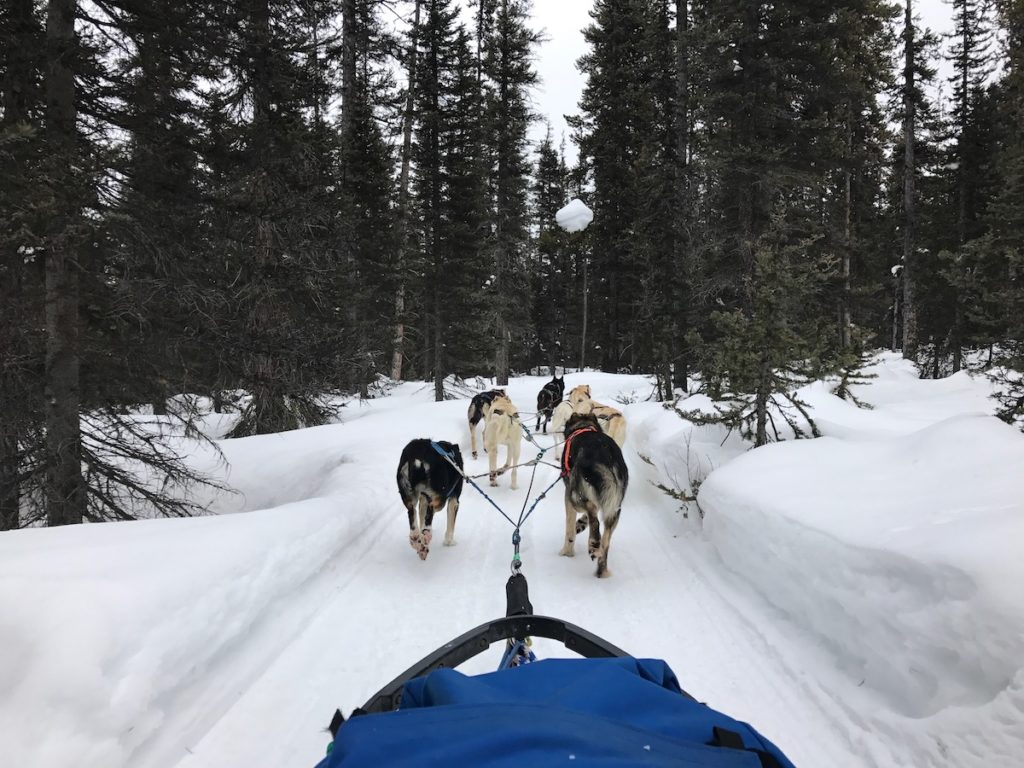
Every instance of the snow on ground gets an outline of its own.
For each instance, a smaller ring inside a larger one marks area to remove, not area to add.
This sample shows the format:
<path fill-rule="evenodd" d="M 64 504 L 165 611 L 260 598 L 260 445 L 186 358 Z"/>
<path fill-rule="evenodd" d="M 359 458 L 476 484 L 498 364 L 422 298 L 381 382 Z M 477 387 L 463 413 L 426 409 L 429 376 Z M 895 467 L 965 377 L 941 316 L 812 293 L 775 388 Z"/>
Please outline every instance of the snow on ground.
<path fill-rule="evenodd" d="M 596 580 L 582 541 L 575 559 L 558 557 L 564 518 L 560 486 L 541 503 L 523 531 L 522 555 L 535 609 L 577 623 L 635 654 L 666 658 L 692 695 L 757 726 L 802 766 L 1011 766 L 1024 751 L 1023 607 L 1020 603 L 1024 438 L 988 417 L 987 385 L 964 375 L 936 382 L 918 381 L 900 360 L 884 357 L 877 379 L 858 393 L 876 409 L 858 410 L 814 384 L 805 393 L 827 438 L 748 451 L 741 439 L 717 427 L 694 427 L 647 399 L 654 385 L 643 377 L 569 373 L 566 386 L 589 382 L 597 400 L 622 407 L 631 424 L 625 450 L 631 485 L 610 553 L 611 580 Z M 336 706 L 349 711 L 421 656 L 474 625 L 502 614 L 512 529 L 473 489 L 465 489 L 453 548 L 434 547 L 425 563 L 410 548 L 393 474 L 403 443 L 419 435 L 460 441 L 468 459 L 465 399 L 434 404 L 430 386 L 406 382 L 381 399 L 343 408 L 339 425 L 219 443 L 224 462 L 211 450 L 196 450 L 195 465 L 217 471 L 236 492 L 204 491 L 214 516 L 0 534 L 0 752 L 11 765 L 164 768 L 313 765 L 326 747 L 325 725 Z M 688 518 L 654 483 L 683 490 L 699 480 L 704 527 L 691 503 Z M 529 472 L 521 472 L 518 492 L 503 479 L 491 496 L 515 516 L 528 496 Z M 508 390 L 522 413 L 531 411 L 544 377 L 514 379 Z M 532 496 L 557 479 L 557 469 L 541 465 Z M 497 649 L 469 665 L 481 671 L 498 663 Z M 538 641 L 540 655 L 569 655 L 562 649 Z M 692 409 L 711 406 L 697 395 L 683 404 Z M 486 455 L 466 467 L 486 472 Z M 215 435 L 223 434 L 228 422 L 212 419 Z"/>

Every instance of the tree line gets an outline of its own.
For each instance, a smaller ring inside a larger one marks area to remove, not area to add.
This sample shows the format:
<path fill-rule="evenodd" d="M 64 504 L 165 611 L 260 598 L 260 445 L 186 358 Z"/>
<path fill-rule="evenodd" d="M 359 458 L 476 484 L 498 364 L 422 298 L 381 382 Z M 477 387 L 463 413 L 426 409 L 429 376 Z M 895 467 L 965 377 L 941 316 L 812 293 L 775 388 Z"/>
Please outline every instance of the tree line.
<path fill-rule="evenodd" d="M 198 480 L 168 439 L 196 434 L 193 393 L 240 412 L 231 437 L 322 424 L 330 415 L 325 393 L 367 394 L 379 377 L 431 380 L 440 400 L 448 377 L 495 376 L 557 366 L 655 372 L 663 399 L 696 382 L 732 407 L 722 416 L 761 443 L 772 438 L 774 412 L 798 425 L 798 383 L 830 372 L 854 380 L 869 348 L 899 347 L 931 377 L 976 364 L 1000 375 L 1006 418 L 1021 414 L 1024 328 L 1021 89 L 1024 3 L 956 0 L 951 84 L 937 83 L 940 44 L 905 7 L 874 0 L 747 2 L 596 0 L 580 66 L 588 81 L 571 125 L 580 160 L 568 163 L 563 142 L 549 132 L 536 148 L 528 141 L 540 35 L 526 0 L 9 0 L 0 11 L 0 528 L 130 518 L 142 505 L 161 514 L 189 514 L 175 490 Z M 589 230 L 569 235 L 554 224 L 554 212 L 579 195 L 597 214 Z"/>

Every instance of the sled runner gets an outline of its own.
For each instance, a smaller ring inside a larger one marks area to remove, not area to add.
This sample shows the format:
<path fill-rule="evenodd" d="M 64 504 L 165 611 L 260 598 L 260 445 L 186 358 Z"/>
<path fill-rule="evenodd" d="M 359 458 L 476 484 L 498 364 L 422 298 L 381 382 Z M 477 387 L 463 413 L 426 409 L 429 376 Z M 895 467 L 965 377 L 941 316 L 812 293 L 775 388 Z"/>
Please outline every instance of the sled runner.
<path fill-rule="evenodd" d="M 479 626 L 437 649 L 387 685 L 345 721 L 338 711 L 330 727 L 334 742 L 318 768 L 383 768 L 387 766 L 486 766 L 490 768 L 525 768 L 533 766 L 671 766 L 686 768 L 795 768 L 779 749 L 750 726 L 697 702 L 681 688 L 665 661 L 635 658 L 599 637 L 563 620 L 533 614 L 524 574 L 516 570 L 506 583 L 507 616 Z M 502 641 L 506 649 L 497 672 L 466 677 L 453 668 Z M 531 636 L 557 640 L 584 658 L 537 660 L 528 646 Z"/>

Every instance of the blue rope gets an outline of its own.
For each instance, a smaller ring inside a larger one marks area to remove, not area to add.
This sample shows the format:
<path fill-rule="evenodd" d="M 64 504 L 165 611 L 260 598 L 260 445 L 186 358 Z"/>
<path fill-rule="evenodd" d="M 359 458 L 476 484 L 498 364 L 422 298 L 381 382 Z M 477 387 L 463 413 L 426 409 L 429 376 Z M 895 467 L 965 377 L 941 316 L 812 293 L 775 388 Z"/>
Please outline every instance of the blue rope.
<path fill-rule="evenodd" d="M 524 641 L 519 640 L 514 643 L 509 643 L 498 667 L 498 671 L 519 666 L 525 663 L 533 662 L 537 660 L 535 654 L 526 645 Z"/>
<path fill-rule="evenodd" d="M 538 456 L 538 460 L 542 457 L 545 452 L 557 446 L 557 443 L 554 444 L 545 448 L 538 443 L 529 429 L 521 420 L 520 425 L 526 437 L 526 439 L 540 449 L 540 453 Z"/>
<path fill-rule="evenodd" d="M 513 521 L 481 487 L 455 463 L 453 457 L 435 441 L 431 441 L 431 446 L 455 468 L 465 480 L 481 494 L 514 528 L 512 539 L 514 550 L 511 567 L 514 574 L 518 572 L 522 565 L 520 553 L 521 535 L 521 528 L 539 504 L 546 496 L 562 479 L 561 475 L 544 490 L 527 510 L 525 500 L 517 521 Z M 535 461 L 527 493 L 528 499 L 532 488 L 538 464 L 543 455 L 544 451 L 542 450 Z"/>
<path fill-rule="evenodd" d="M 451 455 L 435 441 L 430 442 L 435 451 L 448 460 L 456 470 L 460 472 L 466 481 L 483 495 L 494 508 L 511 524 L 515 527 L 516 523 L 493 501 L 489 495 L 480 488 L 472 478 L 464 473 L 454 461 Z"/>
<path fill-rule="evenodd" d="M 521 515 L 519 526 L 523 525 L 533 512 L 540 502 L 546 497 L 547 493 L 559 483 L 560 483 L 562 479 L 560 475 L 556 480 L 549 485 L 535 500 L 533 504 L 525 515 Z"/>

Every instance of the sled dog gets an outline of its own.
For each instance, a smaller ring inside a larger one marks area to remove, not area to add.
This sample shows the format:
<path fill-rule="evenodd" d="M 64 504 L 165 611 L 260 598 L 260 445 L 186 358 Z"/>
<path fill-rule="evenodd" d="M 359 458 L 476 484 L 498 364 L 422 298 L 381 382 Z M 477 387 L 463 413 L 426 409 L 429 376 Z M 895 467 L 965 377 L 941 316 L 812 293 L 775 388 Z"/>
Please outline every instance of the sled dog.
<path fill-rule="evenodd" d="M 550 432 L 559 435 L 563 435 L 565 426 L 569 419 L 573 413 L 573 409 L 571 403 L 567 401 L 563 401 L 556 406 L 553 410 L 550 426 Z M 559 460 L 561 460 L 563 445 L 562 443 L 557 443 L 556 452 Z"/>
<path fill-rule="evenodd" d="M 560 378 L 554 377 L 544 385 L 537 396 L 537 419 L 535 431 L 540 432 L 542 416 L 544 421 L 544 431 L 547 432 L 549 422 L 551 421 L 553 409 L 563 400 L 565 386 L 564 375 Z"/>
<path fill-rule="evenodd" d="M 597 403 L 591 399 L 591 393 L 589 385 L 580 385 L 572 389 L 568 398 L 574 412 L 581 414 L 592 414 L 597 417 L 601 429 L 613 439 L 620 448 L 625 444 L 627 424 L 623 414 L 616 409 Z"/>
<path fill-rule="evenodd" d="M 597 418 L 591 414 L 573 413 L 564 429 L 565 441 L 561 463 L 565 488 L 565 542 L 559 554 L 570 557 L 575 555 L 575 536 L 589 528 L 588 553 L 597 563 L 596 575 L 601 579 L 611 575 L 608 566 L 608 554 L 612 535 L 619 520 L 623 500 L 628 484 L 628 473 L 619 445 L 601 430 Z"/>
<path fill-rule="evenodd" d="M 506 396 L 502 395 L 495 398 L 491 403 L 489 412 L 486 418 L 484 434 L 484 447 L 488 454 L 490 486 L 497 487 L 497 476 L 512 467 L 510 488 L 514 490 L 517 486 L 517 466 L 520 454 L 522 435 L 522 426 L 517 409 Z M 496 467 L 498 458 L 497 452 L 500 445 L 506 445 L 506 463 L 499 473 Z"/>
<path fill-rule="evenodd" d="M 454 531 L 463 483 L 462 475 L 440 454 L 433 448 L 429 439 L 420 438 L 410 441 L 402 452 L 397 472 L 397 482 L 402 501 L 408 512 L 410 544 L 423 561 L 427 558 L 432 537 L 432 517 L 447 503 L 447 525 L 444 538 L 444 546 L 455 546 Z M 463 469 L 463 459 L 458 445 L 444 441 L 437 441 L 439 446 L 449 454 L 459 469 Z"/>
<path fill-rule="evenodd" d="M 476 434 L 475 430 L 477 425 L 481 420 L 485 420 L 490 410 L 491 404 L 495 397 L 506 395 L 504 389 L 493 389 L 473 395 L 468 410 L 468 419 L 471 443 L 471 453 L 473 460 L 478 457 L 477 449 Z M 486 422 L 484 428 L 486 432 Z"/>

